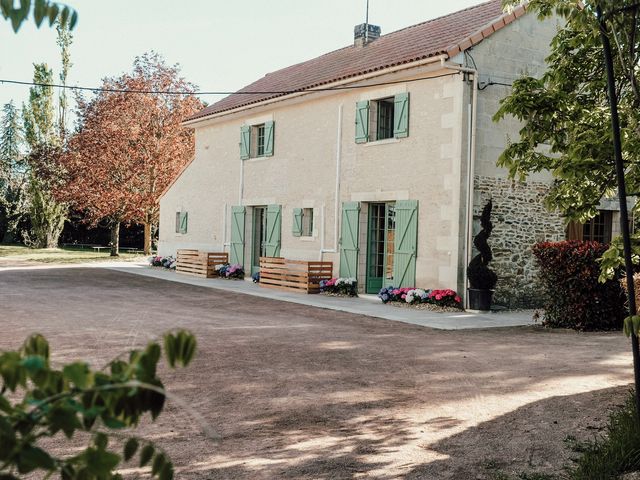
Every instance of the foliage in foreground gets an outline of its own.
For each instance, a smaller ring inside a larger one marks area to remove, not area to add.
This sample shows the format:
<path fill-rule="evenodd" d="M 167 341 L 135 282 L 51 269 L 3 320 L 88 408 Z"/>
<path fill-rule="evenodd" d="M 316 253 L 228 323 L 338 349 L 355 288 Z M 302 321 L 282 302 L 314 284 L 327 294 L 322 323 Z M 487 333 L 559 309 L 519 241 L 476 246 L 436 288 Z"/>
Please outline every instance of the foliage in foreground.
<path fill-rule="evenodd" d="M 636 471 L 640 470 L 640 429 L 635 404 L 634 394 L 630 394 L 624 407 L 611 414 L 605 436 L 599 439 L 579 445 L 579 450 L 583 452 L 575 467 L 570 473 L 570 477 L 574 480 L 596 480 L 613 479 L 626 472 Z"/>
<path fill-rule="evenodd" d="M 607 249 L 607 245 L 594 242 L 565 241 L 561 242 L 546 242 L 535 244 L 532 250 L 540 270 L 540 279 L 544 290 L 545 306 L 544 326 L 582 330 L 612 330 L 621 328 L 626 315 L 624 291 L 617 280 L 608 280 L 602 284 L 598 281 L 600 270 L 598 260 Z"/>
<path fill-rule="evenodd" d="M 157 375 L 157 366 L 163 352 L 159 344 L 151 341 L 144 350 L 131 350 L 128 360 L 114 359 L 103 370 L 92 370 L 87 363 L 80 361 L 67 364 L 60 369 L 51 368 L 48 342 L 40 334 L 29 336 L 19 351 L 7 351 L 0 354 L 0 374 L 3 384 L 0 394 L 0 480 L 13 480 L 33 471 L 45 472 L 47 479 L 57 473 L 64 480 L 97 480 L 122 478 L 114 470 L 137 455 L 140 467 L 151 466 L 151 476 L 163 480 L 173 479 L 173 466 L 166 454 L 147 441 L 128 434 L 131 428 L 136 427 L 144 414 L 148 412 L 154 421 L 162 412 L 166 397 L 162 382 Z M 170 367 L 178 365 L 187 366 L 195 355 L 196 339 L 190 332 L 182 330 L 164 335 L 164 355 Z M 90 439 L 89 445 L 74 456 L 58 457 L 40 444 L 41 439 L 55 438 L 58 446 L 66 439 L 70 440 L 79 432 L 88 432 Z M 113 438 L 121 439 L 123 445 L 121 454 L 108 442 Z M 118 432 L 127 427 L 127 434 Z"/>

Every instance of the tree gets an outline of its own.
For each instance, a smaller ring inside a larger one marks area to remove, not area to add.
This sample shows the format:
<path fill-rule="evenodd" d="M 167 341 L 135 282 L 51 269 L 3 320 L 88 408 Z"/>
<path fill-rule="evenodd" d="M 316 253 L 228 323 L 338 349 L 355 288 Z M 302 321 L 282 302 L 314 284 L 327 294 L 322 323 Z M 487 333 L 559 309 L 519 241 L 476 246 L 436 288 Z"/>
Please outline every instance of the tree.
<path fill-rule="evenodd" d="M 13 241 L 20 236 L 20 232 L 27 214 L 26 203 L 26 170 L 21 149 L 24 140 L 22 128 L 20 122 L 20 115 L 14 104 L 11 102 L 3 106 L 3 113 L 0 125 L 0 241 Z"/>
<path fill-rule="evenodd" d="M 123 479 L 115 470 L 123 463 L 130 460 L 137 454 L 139 467 L 151 465 L 151 476 L 163 480 L 172 480 L 173 466 L 167 455 L 152 443 L 132 435 L 129 429 L 135 428 L 147 412 L 154 422 L 162 412 L 167 396 L 161 380 L 157 374 L 157 367 L 163 353 L 169 367 L 187 366 L 193 358 L 196 350 L 196 339 L 189 331 L 182 330 L 164 334 L 164 351 L 157 342 L 151 342 L 142 350 L 130 351 L 126 361 L 117 357 L 102 369 L 92 369 L 87 362 L 80 361 L 64 364 L 59 370 L 50 365 L 50 346 L 42 335 L 34 334 L 27 339 L 20 350 L 0 352 L 0 376 L 4 384 L 0 394 L 0 477 L 4 480 L 17 480 L 19 476 L 37 472 L 47 479 L 58 473 L 62 479 L 81 480 Z M 71 456 L 68 449 L 60 458 L 40 443 L 42 439 L 56 439 L 55 445 L 70 440 L 79 432 L 89 434 L 89 446 Z M 122 454 L 116 453 L 114 446 L 109 445 L 110 438 L 122 442 Z"/>
<path fill-rule="evenodd" d="M 592 11 L 570 0 L 533 0 L 528 8 L 536 9 L 542 18 L 556 12 L 564 16 L 566 23 L 553 39 L 546 73 L 540 78 L 525 76 L 515 81 L 510 95 L 504 99 L 494 118 L 497 122 L 510 115 L 522 122 L 519 140 L 509 144 L 498 160 L 498 165 L 508 168 L 511 176 L 523 180 L 531 173 L 546 170 L 553 173 L 555 181 L 546 201 L 549 208 L 558 210 L 571 219 L 584 221 L 596 215 L 599 202 L 603 197 L 615 195 L 616 178 L 606 79 L 598 21 Z M 630 29 L 621 28 L 617 33 L 615 65 L 622 122 L 624 156 L 628 166 L 626 178 L 632 192 L 640 192 L 640 170 L 635 166 L 640 158 L 640 97 L 634 86 L 637 81 L 627 65 L 634 64 L 637 68 L 640 49 L 640 37 L 631 31 L 634 20 L 616 17 L 618 23 Z M 615 4 L 632 3 L 626 0 Z"/>
<path fill-rule="evenodd" d="M 59 177 L 57 157 L 61 154 L 61 139 L 56 126 L 53 88 L 49 86 L 38 85 L 31 87 L 28 106 L 23 107 L 25 138 L 30 151 L 26 157 L 28 168 L 29 217 L 31 222 L 31 232 L 24 237 L 28 244 L 37 248 L 56 248 L 63 228 L 68 206 L 58 202 L 51 191 L 56 188 Z M 45 64 L 35 64 L 34 69 L 34 83 L 47 85 L 52 83 L 53 72 Z"/>
<path fill-rule="evenodd" d="M 80 126 L 77 133 L 69 140 L 68 152 L 60 159 L 67 176 L 64 186 L 58 190 L 59 198 L 70 202 L 77 208 L 85 212 L 89 221 L 95 223 L 106 217 L 110 220 L 113 232 L 121 222 L 142 223 L 145 228 L 145 253 L 150 253 L 152 238 L 158 223 L 160 194 L 194 154 L 193 132 L 180 125 L 184 119 L 202 108 L 202 104 L 193 94 L 195 87 L 180 76 L 178 66 L 168 66 L 158 54 L 149 53 L 135 59 L 132 73 L 104 80 L 103 88 L 110 91 L 102 91 L 89 101 L 80 101 L 78 112 Z M 164 93 L 138 93 L 134 92 L 181 92 L 172 94 Z"/>
<path fill-rule="evenodd" d="M 39 28 L 45 19 L 49 19 L 49 25 L 53 26 L 56 22 L 64 26 L 68 26 L 70 30 L 73 30 L 78 20 L 78 15 L 77 11 L 66 5 L 48 0 L 20 0 L 17 7 L 14 6 L 14 0 L 0 0 L 0 15 L 6 20 L 10 20 L 13 30 L 17 33 L 23 23 L 28 19 L 29 15 L 33 9 L 33 15 L 36 26 Z M 31 7 L 33 2 L 33 8 Z"/>

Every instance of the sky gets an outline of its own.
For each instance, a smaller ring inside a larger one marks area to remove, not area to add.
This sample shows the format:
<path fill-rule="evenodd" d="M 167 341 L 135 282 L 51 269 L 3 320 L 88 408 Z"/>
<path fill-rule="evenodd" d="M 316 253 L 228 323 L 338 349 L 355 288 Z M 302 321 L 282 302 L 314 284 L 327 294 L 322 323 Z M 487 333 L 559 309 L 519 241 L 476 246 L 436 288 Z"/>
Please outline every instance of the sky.
<path fill-rule="evenodd" d="M 129 70 L 135 57 L 151 50 L 161 53 L 169 64 L 179 64 L 184 77 L 205 91 L 235 91 L 268 73 L 348 45 L 353 42 L 353 27 L 365 20 L 366 0 L 234 0 L 107 0 L 63 0 L 79 12 L 79 21 L 73 33 L 74 41 L 71 50 L 72 66 L 67 84 L 95 87 L 100 85 L 102 78 L 117 76 Z M 31 81 L 33 74 L 33 63 L 45 62 L 53 68 L 56 81 L 60 62 L 54 29 L 45 24 L 38 30 L 31 21 L 23 25 L 18 34 L 14 34 L 8 21 L 0 21 L 0 79 Z M 383 34 L 480 3 L 481 0 L 370 0 L 369 22 L 381 26 Z M 28 98 L 28 87 L 0 84 L 0 106 L 12 100 L 19 106 Z M 203 100 L 213 103 L 223 97 L 208 96 Z"/>

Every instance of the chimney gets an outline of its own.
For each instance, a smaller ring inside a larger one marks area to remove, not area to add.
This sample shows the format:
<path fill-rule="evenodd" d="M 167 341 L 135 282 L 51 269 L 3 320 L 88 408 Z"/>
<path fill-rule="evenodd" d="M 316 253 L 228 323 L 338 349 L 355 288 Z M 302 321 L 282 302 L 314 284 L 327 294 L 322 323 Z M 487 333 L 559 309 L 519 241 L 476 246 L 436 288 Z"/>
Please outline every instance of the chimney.
<path fill-rule="evenodd" d="M 381 34 L 381 27 L 373 25 L 367 23 L 363 23 L 354 27 L 354 46 L 363 46 L 379 38 Z"/>

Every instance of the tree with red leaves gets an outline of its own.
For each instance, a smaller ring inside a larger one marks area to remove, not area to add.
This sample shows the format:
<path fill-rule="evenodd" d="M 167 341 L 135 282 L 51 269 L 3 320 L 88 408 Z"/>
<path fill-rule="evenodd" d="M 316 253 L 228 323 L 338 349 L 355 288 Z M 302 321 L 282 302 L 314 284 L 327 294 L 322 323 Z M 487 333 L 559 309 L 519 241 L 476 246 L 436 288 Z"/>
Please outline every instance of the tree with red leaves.
<path fill-rule="evenodd" d="M 65 176 L 65 183 L 57 190 L 56 195 L 84 213 L 87 221 L 93 224 L 106 220 L 111 224 L 112 255 L 118 255 L 118 232 L 121 223 L 137 223 L 145 226 L 144 252 L 149 255 L 159 216 L 159 196 L 194 154 L 194 140 L 192 130 L 182 127 L 181 122 L 204 106 L 193 94 L 195 86 L 181 77 L 177 66 L 168 66 L 159 55 L 152 53 L 136 58 L 132 72 L 116 77 L 103 80 L 103 89 L 111 91 L 101 91 L 88 101 L 80 98 L 78 102 L 79 129 L 69 139 L 67 151 L 60 160 Z"/>

